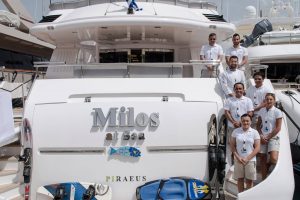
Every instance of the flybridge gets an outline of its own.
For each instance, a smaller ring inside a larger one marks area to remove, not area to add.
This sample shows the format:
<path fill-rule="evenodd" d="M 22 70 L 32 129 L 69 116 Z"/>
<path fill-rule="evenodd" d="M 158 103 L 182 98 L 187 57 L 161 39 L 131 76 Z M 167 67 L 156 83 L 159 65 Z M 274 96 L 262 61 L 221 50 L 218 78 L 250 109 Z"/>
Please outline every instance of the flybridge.
<path fill-rule="evenodd" d="M 103 112 L 102 108 L 93 108 L 93 113 L 92 111 L 93 119 L 93 126 L 96 127 L 105 127 L 105 126 L 108 121 L 108 126 L 111 127 L 134 127 L 136 126 L 141 127 L 145 127 L 149 125 L 149 127 L 158 127 L 160 123 L 159 117 L 159 113 L 155 113 L 147 114 L 143 112 L 139 113 L 135 116 L 133 107 L 130 107 L 126 108 L 122 106 L 121 108 L 114 107 L 110 108 L 106 115 Z"/>

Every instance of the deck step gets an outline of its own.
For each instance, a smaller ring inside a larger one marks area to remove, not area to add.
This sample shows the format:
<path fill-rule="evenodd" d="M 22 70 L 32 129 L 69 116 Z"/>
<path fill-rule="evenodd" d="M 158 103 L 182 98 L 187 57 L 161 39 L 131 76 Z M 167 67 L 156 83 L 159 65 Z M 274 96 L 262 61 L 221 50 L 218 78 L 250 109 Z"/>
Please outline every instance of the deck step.
<path fill-rule="evenodd" d="M 0 185 L 0 199 L 3 199 L 10 200 L 23 195 L 21 194 L 22 188 L 22 184 L 18 183 L 12 183 L 14 184 L 10 184 Z"/>
<path fill-rule="evenodd" d="M 0 157 L 7 156 L 16 156 L 20 155 L 21 150 L 21 146 L 19 144 L 13 145 L 15 144 L 11 144 L 6 146 L 0 147 Z"/>
<path fill-rule="evenodd" d="M 4 193 L 11 190 L 19 187 L 21 185 L 18 183 L 12 183 L 10 184 L 6 184 L 0 185 L 0 194 Z"/>
<path fill-rule="evenodd" d="M 18 195 L 18 196 L 10 198 L 9 200 L 24 200 L 25 199 L 23 195 Z"/>
<path fill-rule="evenodd" d="M 19 163 L 17 158 L 13 156 L 3 156 L 1 157 L 0 158 L 0 171 L 5 170 L 18 170 L 19 166 Z"/>
<path fill-rule="evenodd" d="M 21 177 L 20 179 L 20 173 L 19 175 L 17 170 L 3 170 L 1 171 L 0 172 L 0 185 L 4 184 L 8 184 L 15 183 L 22 181 Z"/>
<path fill-rule="evenodd" d="M 16 170 L 4 170 L 0 171 L 0 177 L 7 176 L 8 175 L 17 174 L 18 171 Z"/>
<path fill-rule="evenodd" d="M 228 200 L 236 200 L 237 198 L 237 196 L 226 191 L 224 191 L 225 199 Z"/>

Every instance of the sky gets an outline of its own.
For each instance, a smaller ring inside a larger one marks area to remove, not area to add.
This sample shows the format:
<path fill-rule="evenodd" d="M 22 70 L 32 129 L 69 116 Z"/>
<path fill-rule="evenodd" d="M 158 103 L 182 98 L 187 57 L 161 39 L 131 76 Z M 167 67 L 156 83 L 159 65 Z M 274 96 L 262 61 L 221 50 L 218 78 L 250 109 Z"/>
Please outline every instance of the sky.
<path fill-rule="evenodd" d="M 219 13 L 224 15 L 224 17 L 227 21 L 232 22 L 239 20 L 245 16 L 245 8 L 248 6 L 260 7 L 264 15 L 269 12 L 272 2 L 272 0 L 206 0 L 217 4 Z M 55 2 L 69 1 L 67 0 L 21 0 L 37 23 L 42 17 L 42 16 L 47 14 L 50 1 Z M 299 17 L 300 9 L 300 0 L 281 0 L 285 2 L 291 2 L 295 10 L 295 14 Z M 0 0 L 0 9 L 6 9 L 1 0 Z M 280 0 L 274 0 L 275 2 L 279 2 Z M 136 0 L 137 3 L 140 0 Z"/>

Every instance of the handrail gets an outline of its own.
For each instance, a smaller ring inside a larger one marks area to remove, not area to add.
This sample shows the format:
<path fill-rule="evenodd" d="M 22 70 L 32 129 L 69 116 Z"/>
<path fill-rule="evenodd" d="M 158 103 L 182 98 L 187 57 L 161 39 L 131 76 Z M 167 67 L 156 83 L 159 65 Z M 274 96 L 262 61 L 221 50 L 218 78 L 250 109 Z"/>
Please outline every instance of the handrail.
<path fill-rule="evenodd" d="M 292 123 L 297 129 L 299 132 L 300 130 L 300 128 L 297 124 L 288 113 L 283 107 L 281 102 L 278 102 L 276 107 L 283 111 Z"/>
<path fill-rule="evenodd" d="M 273 88 L 277 88 L 292 89 L 300 89 L 300 84 L 291 82 L 281 82 L 283 80 L 287 81 L 286 80 L 288 79 L 270 79 L 271 81 L 276 80 L 280 82 L 273 82 L 272 85 L 275 87 Z"/>
<path fill-rule="evenodd" d="M 38 70 L 40 68 L 52 68 L 54 67 L 69 68 L 69 70 L 74 70 L 77 74 L 77 76 L 84 77 L 86 70 L 120 70 L 127 71 L 127 75 L 124 76 L 130 78 L 130 73 L 138 68 L 154 68 L 152 69 L 159 68 L 169 68 L 169 77 L 173 77 L 175 73 L 179 75 L 177 67 L 178 68 L 184 69 L 185 66 L 192 66 L 199 69 L 201 73 L 199 74 L 199 78 L 208 77 L 214 78 L 218 76 L 218 67 L 220 64 L 220 60 L 190 60 L 190 62 L 181 63 L 181 62 L 175 63 L 177 62 L 163 63 L 98 63 L 76 64 L 66 64 L 63 62 L 47 62 L 43 63 L 43 62 L 34 63 L 34 67 Z M 209 77 L 207 74 L 207 70 L 206 65 L 212 65 L 214 70 L 211 73 Z M 180 71 L 182 76 L 184 71 Z M 145 75 L 147 75 L 146 71 L 145 69 Z M 78 74 L 79 70 L 81 74 Z M 188 76 L 191 77 L 196 77 L 194 76 Z M 198 72 L 197 75 L 198 78 Z"/>
<path fill-rule="evenodd" d="M 1 90 L 12 93 L 16 91 L 17 91 L 16 94 L 18 94 L 18 89 L 21 88 L 21 98 L 24 106 L 25 104 L 25 96 L 29 89 L 30 89 L 27 84 L 34 81 L 34 80 L 40 76 L 44 77 L 46 73 L 47 72 L 35 70 L 15 69 L 9 69 L 4 67 L 6 66 L 2 66 L 1 68 L 0 66 L 0 72 L 2 76 L 0 82 L 4 81 L 8 83 L 14 83 L 12 84 L 7 84 L 8 86 L 8 88 L 5 83 L 3 87 L 0 87 L 0 91 Z M 18 81 L 20 82 L 14 82 L 14 78 L 10 79 L 10 74 L 13 74 L 13 76 L 19 74 L 21 75 L 21 80 Z M 4 80 L 7 78 L 9 80 Z M 25 88 L 27 88 L 26 90 L 25 92 Z M 2 88 L 5 87 L 6 87 L 6 88 Z"/>
<path fill-rule="evenodd" d="M 23 83 L 22 83 L 13 89 L 12 90 L 8 90 L 3 88 L 0 88 L 1 90 L 9 92 L 12 92 L 23 86 L 28 83 L 32 81 L 33 80 L 29 80 L 27 81 Z"/>
<path fill-rule="evenodd" d="M 190 60 L 190 62 L 182 63 L 184 62 L 176 62 L 154 63 L 99 63 L 75 64 L 66 64 L 63 62 L 34 62 L 34 66 L 35 68 L 50 67 L 109 67 L 107 66 L 112 67 L 131 66 L 148 67 L 168 67 L 172 65 L 174 66 L 193 65 L 201 64 L 203 65 L 208 64 L 215 65 L 219 65 L 221 61 L 213 60 Z"/>
<path fill-rule="evenodd" d="M 254 70 L 262 70 L 260 69 L 264 70 L 264 74 L 266 79 L 267 77 L 267 70 L 269 66 L 268 65 L 258 64 L 249 64 L 249 66 L 251 70 L 251 75 L 253 75 Z"/>
<path fill-rule="evenodd" d="M 25 74 L 29 73 L 33 73 L 33 74 L 37 72 L 35 70 L 30 70 L 16 69 L 8 69 L 4 68 L 6 69 L 1 69 L 0 71 L 4 73 L 4 72 L 11 73 L 17 72 L 18 73 L 27 73 Z M 39 71 L 38 72 L 40 74 L 45 74 L 45 72 Z"/>

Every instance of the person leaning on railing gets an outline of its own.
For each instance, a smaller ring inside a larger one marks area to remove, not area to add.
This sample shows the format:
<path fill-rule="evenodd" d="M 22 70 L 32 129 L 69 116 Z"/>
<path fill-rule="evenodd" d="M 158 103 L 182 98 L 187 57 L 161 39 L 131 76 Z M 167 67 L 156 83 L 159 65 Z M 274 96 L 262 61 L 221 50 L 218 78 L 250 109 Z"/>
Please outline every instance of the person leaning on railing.
<path fill-rule="evenodd" d="M 221 61 L 222 59 L 223 54 L 223 50 L 221 46 L 216 43 L 217 37 L 215 33 L 210 33 L 208 39 L 209 43 L 207 45 L 203 45 L 200 52 L 200 60 L 216 60 Z M 217 69 L 214 69 L 214 65 L 207 64 L 206 67 L 209 73 L 209 77 L 215 77 L 216 75 L 215 73 Z"/>

